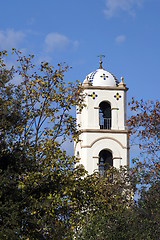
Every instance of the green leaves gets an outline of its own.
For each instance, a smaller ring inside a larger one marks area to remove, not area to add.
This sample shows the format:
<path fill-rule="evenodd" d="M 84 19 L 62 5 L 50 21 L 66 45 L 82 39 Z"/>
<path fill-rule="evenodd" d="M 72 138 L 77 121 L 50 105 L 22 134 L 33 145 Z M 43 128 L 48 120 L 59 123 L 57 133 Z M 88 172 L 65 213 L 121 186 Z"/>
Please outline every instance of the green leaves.
<path fill-rule="evenodd" d="M 81 96 L 82 90 L 78 82 L 67 84 L 64 80 L 64 74 L 70 67 L 58 65 L 56 70 L 46 62 L 42 62 L 38 69 L 33 62 L 34 55 L 22 56 L 21 52 L 13 48 L 13 52 L 17 57 L 18 67 L 7 70 L 3 59 L 7 54 L 5 51 L 0 54 L 0 131 L 0 167 L 2 175 L 0 177 L 0 219 L 1 239 L 63 239 L 70 239 L 73 234 L 73 230 L 72 215 L 80 211 L 75 194 L 78 189 L 78 184 L 84 176 L 85 172 L 83 168 L 79 166 L 74 169 L 74 166 L 77 161 L 74 157 L 67 156 L 66 152 L 61 149 L 61 144 L 67 139 L 77 138 L 77 132 L 74 118 L 71 113 L 71 109 L 76 105 L 83 105 L 83 96 Z M 21 77 L 21 83 L 17 86 L 11 85 L 10 81 L 18 75 Z"/>
<path fill-rule="evenodd" d="M 98 174 L 88 175 L 83 166 L 79 165 L 77 159 L 68 155 L 62 148 L 62 144 L 66 141 L 78 141 L 79 133 L 76 128 L 76 121 L 72 114 L 72 110 L 75 105 L 81 110 L 84 106 L 83 99 L 83 90 L 77 81 L 73 83 L 65 83 L 64 76 L 69 67 L 58 65 L 57 70 L 47 62 L 42 62 L 40 66 L 34 66 L 34 55 L 22 56 L 22 52 L 12 49 L 17 58 L 17 67 L 7 69 L 3 59 L 8 56 L 6 51 L 0 53 L 0 239 L 70 239 L 121 239 L 154 239 L 158 239 L 159 205 L 159 193 L 158 189 L 159 173 L 159 162 L 154 160 L 152 166 L 147 162 L 135 162 L 135 168 L 131 171 L 125 168 L 116 169 L 112 168 L 107 171 L 103 177 Z M 149 139 L 149 152 L 157 149 L 152 140 L 158 137 L 158 113 L 159 103 L 153 104 L 151 108 L 143 103 L 134 102 L 133 111 L 139 108 L 137 116 L 131 117 L 129 123 L 133 134 L 137 131 L 137 127 L 141 127 L 137 135 L 142 141 L 141 146 L 142 151 L 147 146 L 142 143 Z M 150 183 L 148 190 L 142 188 L 138 205 L 134 204 L 133 191 L 137 183 Z M 13 79 L 18 73 L 22 82 L 17 86 L 11 84 Z M 144 115 L 140 112 L 142 107 Z"/>

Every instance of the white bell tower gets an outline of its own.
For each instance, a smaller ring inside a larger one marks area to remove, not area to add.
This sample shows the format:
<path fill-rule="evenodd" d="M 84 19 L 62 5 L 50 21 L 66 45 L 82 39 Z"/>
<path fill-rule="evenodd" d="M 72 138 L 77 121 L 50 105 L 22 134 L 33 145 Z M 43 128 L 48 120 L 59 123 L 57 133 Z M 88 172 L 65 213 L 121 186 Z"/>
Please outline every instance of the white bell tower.
<path fill-rule="evenodd" d="M 80 164 L 83 164 L 88 173 L 91 174 L 95 171 L 102 173 L 106 170 L 108 165 L 118 168 L 122 166 L 128 165 L 129 154 L 128 131 L 125 124 L 126 118 L 126 93 L 128 89 L 124 83 L 122 77 L 120 84 L 118 81 L 112 74 L 102 68 L 102 62 L 100 59 L 100 65 L 99 69 L 88 74 L 86 78 L 83 83 L 84 92 L 85 98 L 85 106 L 80 114 L 77 108 L 77 126 L 80 131 L 79 142 L 75 146 L 75 154 L 80 160 Z"/>

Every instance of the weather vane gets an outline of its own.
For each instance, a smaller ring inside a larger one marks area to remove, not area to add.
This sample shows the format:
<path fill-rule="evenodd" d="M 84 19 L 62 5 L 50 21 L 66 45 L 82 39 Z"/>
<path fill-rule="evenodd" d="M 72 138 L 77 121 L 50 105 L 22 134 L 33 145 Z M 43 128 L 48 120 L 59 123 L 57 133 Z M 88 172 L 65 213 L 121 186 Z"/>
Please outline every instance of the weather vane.
<path fill-rule="evenodd" d="M 99 63 L 100 63 L 100 67 L 98 68 L 102 69 L 102 62 L 103 64 L 102 58 L 106 57 L 104 56 L 106 55 L 100 55 L 98 56 L 100 60 Z"/>

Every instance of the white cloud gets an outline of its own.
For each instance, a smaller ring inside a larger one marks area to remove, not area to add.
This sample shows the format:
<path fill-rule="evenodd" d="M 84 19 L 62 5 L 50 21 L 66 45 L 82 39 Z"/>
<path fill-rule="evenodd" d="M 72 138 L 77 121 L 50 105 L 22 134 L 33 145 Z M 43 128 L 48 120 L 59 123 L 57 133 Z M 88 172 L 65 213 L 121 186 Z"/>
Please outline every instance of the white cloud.
<path fill-rule="evenodd" d="M 14 47 L 15 48 L 19 47 L 18 46 L 23 40 L 25 36 L 25 34 L 21 31 L 14 31 L 13 29 L 9 29 L 5 31 L 0 31 L 0 49 L 2 50 L 6 49 L 4 50 L 9 50 Z"/>
<path fill-rule="evenodd" d="M 107 18 L 109 18 L 113 17 L 116 13 L 120 11 L 127 12 L 131 15 L 135 15 L 135 8 L 141 6 L 143 1 L 144 0 L 106 0 L 106 10 L 105 8 L 104 12 Z"/>
<path fill-rule="evenodd" d="M 69 47 L 74 48 L 72 49 L 76 49 L 79 45 L 79 42 L 77 40 L 73 41 L 71 40 L 67 37 L 66 36 L 59 33 L 53 32 L 49 33 L 45 38 L 45 48 L 46 52 L 52 52 L 56 50 L 63 50 Z"/>
<path fill-rule="evenodd" d="M 62 50 L 66 48 L 69 44 L 70 41 L 69 40 L 67 37 L 61 34 L 57 33 L 50 33 L 46 36 L 45 40 L 46 48 L 47 52 L 50 52 L 56 50 L 54 49 Z"/>
<path fill-rule="evenodd" d="M 115 42 L 118 44 L 120 44 L 124 42 L 125 42 L 126 38 L 126 36 L 124 35 L 120 35 L 115 38 Z"/>

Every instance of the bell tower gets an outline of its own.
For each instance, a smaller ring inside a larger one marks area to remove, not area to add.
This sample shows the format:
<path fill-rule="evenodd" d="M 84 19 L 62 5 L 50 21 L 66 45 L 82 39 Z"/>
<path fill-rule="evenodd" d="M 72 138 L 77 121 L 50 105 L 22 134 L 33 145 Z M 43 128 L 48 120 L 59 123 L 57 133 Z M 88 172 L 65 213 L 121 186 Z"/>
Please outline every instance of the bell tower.
<path fill-rule="evenodd" d="M 83 164 L 88 173 L 91 174 L 95 171 L 99 171 L 102 175 L 109 165 L 119 168 L 121 166 L 128 165 L 129 153 L 128 135 L 128 131 L 125 124 L 126 118 L 126 93 L 128 89 L 124 83 L 122 77 L 120 83 L 116 78 L 116 77 L 107 71 L 103 69 L 102 65 L 102 61 L 100 58 L 100 67 L 96 70 L 87 75 L 83 83 L 83 91 L 85 98 L 84 102 L 85 106 L 81 112 L 77 111 L 77 122 L 78 130 L 80 130 L 79 142 L 75 146 L 75 154 L 80 160 L 80 164 Z"/>

